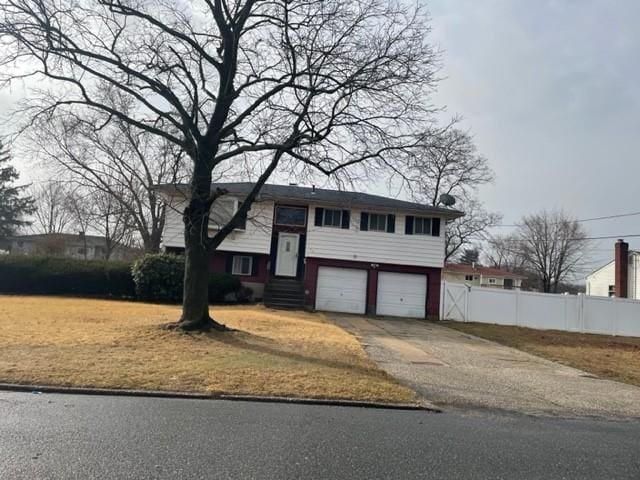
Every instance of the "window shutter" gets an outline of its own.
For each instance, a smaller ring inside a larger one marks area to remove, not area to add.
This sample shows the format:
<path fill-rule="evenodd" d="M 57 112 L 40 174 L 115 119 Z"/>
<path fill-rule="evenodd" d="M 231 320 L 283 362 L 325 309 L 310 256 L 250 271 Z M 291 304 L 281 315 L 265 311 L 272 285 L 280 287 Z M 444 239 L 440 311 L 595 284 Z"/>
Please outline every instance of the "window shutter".
<path fill-rule="evenodd" d="M 225 272 L 229 274 L 231 274 L 233 269 L 233 262 L 234 256 L 232 255 L 227 255 L 225 258 Z"/>
<path fill-rule="evenodd" d="M 440 236 L 440 218 L 432 218 L 432 230 L 431 228 L 432 235 L 437 237 Z"/>
<path fill-rule="evenodd" d="M 315 226 L 322 226 L 322 224 L 324 209 L 316 206 L 315 211 Z"/>
<path fill-rule="evenodd" d="M 362 231 L 367 231 L 368 229 L 369 214 L 365 212 L 361 212 L 361 216 L 360 229 Z"/>
<path fill-rule="evenodd" d="M 252 256 L 252 269 L 251 274 L 252 276 L 256 276 L 258 273 L 258 268 L 259 258 L 261 257 L 253 255 L 255 256 Z"/>
<path fill-rule="evenodd" d="M 342 210 L 342 221 L 341 228 L 344 229 L 349 229 L 350 227 L 350 210 Z"/>
<path fill-rule="evenodd" d="M 388 214 L 387 216 L 387 220 L 386 231 L 389 233 L 395 233 L 395 215 L 393 214 Z"/>
<path fill-rule="evenodd" d="M 411 235 L 415 232 L 413 232 L 414 228 L 414 217 L 412 216 L 407 215 L 405 221 L 405 234 L 410 235 Z"/>

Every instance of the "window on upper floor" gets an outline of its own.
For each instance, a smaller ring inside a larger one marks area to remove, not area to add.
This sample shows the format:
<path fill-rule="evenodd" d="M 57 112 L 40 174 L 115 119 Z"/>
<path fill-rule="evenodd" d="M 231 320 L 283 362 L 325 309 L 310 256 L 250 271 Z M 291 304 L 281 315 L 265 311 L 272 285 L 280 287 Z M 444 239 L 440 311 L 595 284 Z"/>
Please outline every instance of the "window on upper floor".
<path fill-rule="evenodd" d="M 275 213 L 275 224 L 287 226 L 300 226 L 304 227 L 306 224 L 306 208 L 301 207 L 281 206 L 276 206 Z"/>
<path fill-rule="evenodd" d="M 439 218 L 421 217 L 407 215 L 405 219 L 405 234 L 412 235 L 419 235 L 440 236 L 440 226 L 441 222 Z"/>
<path fill-rule="evenodd" d="M 360 231 L 372 231 L 394 233 L 395 231 L 395 215 L 391 214 L 370 213 L 366 212 L 361 212 Z"/>
<path fill-rule="evenodd" d="M 209 224 L 210 228 L 219 229 L 225 226 L 230 221 L 242 204 L 243 203 L 234 198 L 226 197 L 222 197 L 215 200 L 211 207 Z M 241 223 L 236 229 L 244 230 L 246 227 L 246 216 L 241 222 Z"/>
<path fill-rule="evenodd" d="M 326 226 L 330 227 L 341 228 L 342 224 L 342 218 L 343 210 L 325 209 L 324 210 L 322 222 L 322 226 Z"/>
<path fill-rule="evenodd" d="M 326 227 L 346 229 L 350 229 L 350 220 L 351 214 L 350 210 L 331 209 L 320 207 L 315 207 L 315 218 L 314 225 L 318 227 Z"/>

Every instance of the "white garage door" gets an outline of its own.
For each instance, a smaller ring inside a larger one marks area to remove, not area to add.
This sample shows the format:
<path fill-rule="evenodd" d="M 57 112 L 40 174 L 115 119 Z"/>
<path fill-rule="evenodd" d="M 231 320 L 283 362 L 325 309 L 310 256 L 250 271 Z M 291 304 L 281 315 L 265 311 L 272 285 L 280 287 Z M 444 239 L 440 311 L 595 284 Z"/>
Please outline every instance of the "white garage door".
<path fill-rule="evenodd" d="M 378 277 L 378 285 L 376 314 L 382 315 L 423 318 L 425 317 L 425 310 L 427 290 L 427 277 L 423 275 L 401 273 L 383 272 L 379 272 Z"/>
<path fill-rule="evenodd" d="M 364 314 L 366 309 L 367 270 L 327 267 L 319 267 L 316 295 L 316 309 L 320 310 Z"/>

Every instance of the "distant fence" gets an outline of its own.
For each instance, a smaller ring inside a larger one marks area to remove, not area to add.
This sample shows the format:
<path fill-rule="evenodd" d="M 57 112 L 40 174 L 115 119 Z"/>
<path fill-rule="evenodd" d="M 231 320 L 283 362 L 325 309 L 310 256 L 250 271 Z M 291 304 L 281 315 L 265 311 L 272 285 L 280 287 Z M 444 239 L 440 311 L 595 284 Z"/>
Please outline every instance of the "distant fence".
<path fill-rule="evenodd" d="M 484 287 L 470 287 L 462 284 L 443 282 L 441 291 L 440 318 L 449 320 L 519 326 L 540 329 L 551 329 L 577 332 L 640 337 L 640 301 L 626 299 L 576 295 L 564 295 L 496 289 Z"/>

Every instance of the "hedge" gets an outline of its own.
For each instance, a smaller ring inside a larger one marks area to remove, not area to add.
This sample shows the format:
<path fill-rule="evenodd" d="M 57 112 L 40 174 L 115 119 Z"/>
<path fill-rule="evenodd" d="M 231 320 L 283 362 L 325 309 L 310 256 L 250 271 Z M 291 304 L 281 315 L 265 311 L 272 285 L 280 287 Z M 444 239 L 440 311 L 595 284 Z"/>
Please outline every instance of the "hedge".
<path fill-rule="evenodd" d="M 135 262 L 132 269 L 135 288 L 137 298 L 144 301 L 175 303 L 181 303 L 183 294 L 184 257 L 171 254 L 148 254 Z M 211 273 L 209 280 L 209 302 L 223 302 L 228 294 L 238 294 L 242 287 L 239 279 L 228 274 L 220 273 Z"/>
<path fill-rule="evenodd" d="M 127 262 L 106 261 L 98 260 L 81 260 L 53 257 L 6 255 L 0 257 L 0 293 L 30 294 L 73 295 L 123 297 L 132 298 L 135 294 L 134 284 L 131 272 L 131 264 Z"/>

